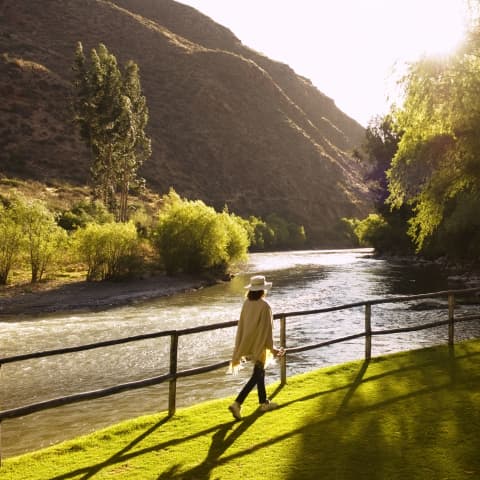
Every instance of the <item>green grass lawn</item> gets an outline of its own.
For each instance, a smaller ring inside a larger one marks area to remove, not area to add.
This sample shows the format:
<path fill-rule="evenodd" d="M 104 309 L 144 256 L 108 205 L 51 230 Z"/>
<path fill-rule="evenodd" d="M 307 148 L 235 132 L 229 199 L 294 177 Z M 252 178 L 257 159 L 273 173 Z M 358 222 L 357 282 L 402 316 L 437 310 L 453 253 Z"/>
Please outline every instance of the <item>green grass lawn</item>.
<path fill-rule="evenodd" d="M 453 350 L 440 347 L 375 358 L 368 364 L 361 361 L 324 369 L 290 378 L 286 386 L 269 385 L 269 393 L 281 406 L 278 410 L 261 414 L 256 409 L 256 392 L 252 393 L 243 408 L 244 420 L 234 422 L 227 408 L 233 398 L 212 401 L 181 410 L 170 420 L 165 413 L 142 417 L 44 450 L 4 460 L 0 472 L 1 480 L 91 479 L 230 479 L 254 480 L 263 479 L 336 479 L 340 480 L 377 479 L 427 480 L 480 479 L 480 340 L 456 344 Z"/>

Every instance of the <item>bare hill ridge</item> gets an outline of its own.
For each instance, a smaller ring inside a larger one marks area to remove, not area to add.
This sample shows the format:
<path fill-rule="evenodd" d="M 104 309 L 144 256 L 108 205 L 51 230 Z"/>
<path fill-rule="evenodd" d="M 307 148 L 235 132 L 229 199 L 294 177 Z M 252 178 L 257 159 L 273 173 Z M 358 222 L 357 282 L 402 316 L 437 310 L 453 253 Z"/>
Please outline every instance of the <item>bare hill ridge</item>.
<path fill-rule="evenodd" d="M 245 46 L 228 30 L 192 8 L 170 0 L 4 0 L 0 6 L 0 174 L 40 180 L 62 179 L 77 185 L 88 182 L 89 153 L 76 134 L 71 119 L 72 69 L 75 45 L 80 39 L 86 52 L 102 41 L 123 65 L 130 58 L 139 64 L 142 84 L 151 111 L 148 132 L 152 139 L 153 156 L 145 165 L 142 172 L 152 190 L 163 193 L 172 185 L 181 196 L 202 200 L 218 208 L 228 205 L 230 211 L 243 215 L 267 215 L 274 212 L 305 227 L 310 238 L 318 245 L 342 245 L 343 238 L 337 229 L 340 217 L 364 215 L 369 208 L 369 198 L 361 179 L 360 166 L 352 159 L 351 150 L 363 140 L 363 127 L 336 108 L 333 101 L 286 65 L 273 61 Z"/>

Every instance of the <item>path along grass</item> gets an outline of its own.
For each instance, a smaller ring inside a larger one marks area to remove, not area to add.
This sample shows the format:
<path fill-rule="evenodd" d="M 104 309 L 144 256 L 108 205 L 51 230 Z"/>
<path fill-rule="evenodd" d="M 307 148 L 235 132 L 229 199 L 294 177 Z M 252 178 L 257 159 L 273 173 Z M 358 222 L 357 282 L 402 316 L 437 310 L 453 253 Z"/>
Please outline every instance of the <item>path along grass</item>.
<path fill-rule="evenodd" d="M 451 351 L 445 346 L 375 358 L 369 364 L 359 361 L 290 378 L 286 386 L 270 385 L 269 392 L 281 406 L 278 410 L 262 414 L 256 410 L 256 395 L 251 395 L 244 406 L 244 420 L 234 422 L 227 408 L 232 398 L 208 402 L 181 410 L 169 420 L 165 413 L 143 417 L 40 451 L 5 460 L 0 470 L 1 480 L 120 479 L 156 480 L 169 479 L 270 479 L 403 479 L 480 479 L 480 340 L 457 344 Z"/>

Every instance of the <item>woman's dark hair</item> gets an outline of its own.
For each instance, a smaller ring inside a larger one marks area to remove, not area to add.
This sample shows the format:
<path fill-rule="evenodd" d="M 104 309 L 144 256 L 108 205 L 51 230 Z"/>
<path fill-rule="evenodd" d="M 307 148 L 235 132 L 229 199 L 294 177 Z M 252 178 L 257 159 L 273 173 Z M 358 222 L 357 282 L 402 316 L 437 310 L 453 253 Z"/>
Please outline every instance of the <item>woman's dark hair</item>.
<path fill-rule="evenodd" d="M 255 291 L 249 290 L 247 296 L 248 299 L 251 300 L 257 300 L 263 297 L 265 293 L 264 290 L 257 290 Z"/>

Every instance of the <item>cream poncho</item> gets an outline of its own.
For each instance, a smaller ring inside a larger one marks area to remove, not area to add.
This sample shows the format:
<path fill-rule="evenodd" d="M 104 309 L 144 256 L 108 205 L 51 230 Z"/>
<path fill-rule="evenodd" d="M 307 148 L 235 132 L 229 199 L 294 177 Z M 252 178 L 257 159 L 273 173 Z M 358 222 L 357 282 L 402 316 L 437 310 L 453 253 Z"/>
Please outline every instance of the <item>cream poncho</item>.
<path fill-rule="evenodd" d="M 272 357 L 273 349 L 273 317 L 271 308 L 267 301 L 262 298 L 255 300 L 245 300 L 242 308 L 236 336 L 235 347 L 232 358 L 230 368 L 235 374 L 243 357 L 254 362 L 261 362 L 265 367 Z"/>

